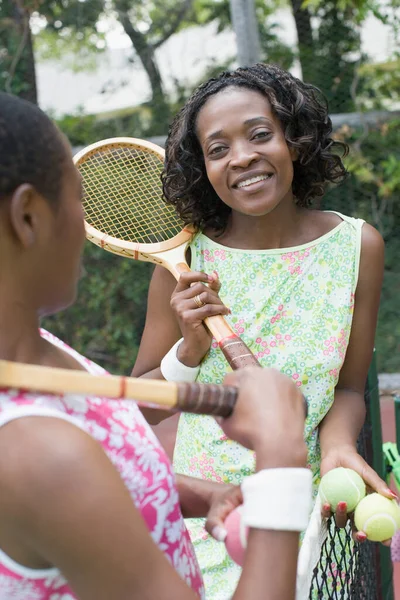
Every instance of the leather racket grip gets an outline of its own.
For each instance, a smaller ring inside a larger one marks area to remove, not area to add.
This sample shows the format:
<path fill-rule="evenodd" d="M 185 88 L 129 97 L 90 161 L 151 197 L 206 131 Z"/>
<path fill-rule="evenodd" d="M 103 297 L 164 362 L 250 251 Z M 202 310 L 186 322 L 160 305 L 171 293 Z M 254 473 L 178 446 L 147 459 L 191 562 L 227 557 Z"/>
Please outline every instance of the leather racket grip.
<path fill-rule="evenodd" d="M 175 408 L 182 412 L 186 412 L 195 414 L 219 416 L 226 418 L 232 414 L 236 403 L 239 391 L 237 387 L 211 384 L 185 383 L 178 383 L 178 398 Z M 303 395 L 302 398 L 304 410 L 304 418 L 306 419 L 308 415 L 308 399 Z"/>
<path fill-rule="evenodd" d="M 232 386 L 228 386 L 209 384 L 187 383 L 178 383 L 178 398 L 176 408 L 181 411 L 197 414 L 227 417 L 231 415 L 237 400 L 238 393 L 238 389 Z"/>
<path fill-rule="evenodd" d="M 248 366 L 257 366 L 261 367 L 260 363 L 258 362 L 256 358 L 244 342 L 237 336 L 232 336 L 223 339 L 219 342 L 219 346 L 231 368 L 235 370 Z"/>

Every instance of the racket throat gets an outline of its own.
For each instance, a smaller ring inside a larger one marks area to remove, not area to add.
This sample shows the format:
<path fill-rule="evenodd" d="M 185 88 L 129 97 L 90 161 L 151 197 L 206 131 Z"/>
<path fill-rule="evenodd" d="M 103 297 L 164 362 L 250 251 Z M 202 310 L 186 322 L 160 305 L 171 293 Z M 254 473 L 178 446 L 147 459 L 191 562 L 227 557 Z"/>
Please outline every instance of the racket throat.
<path fill-rule="evenodd" d="M 148 253 L 139 251 L 141 260 L 148 261 L 163 267 L 169 270 L 176 280 L 179 280 L 181 274 L 185 272 L 191 271 L 186 262 L 186 253 L 189 241 L 186 244 L 163 251 L 159 253 Z"/>

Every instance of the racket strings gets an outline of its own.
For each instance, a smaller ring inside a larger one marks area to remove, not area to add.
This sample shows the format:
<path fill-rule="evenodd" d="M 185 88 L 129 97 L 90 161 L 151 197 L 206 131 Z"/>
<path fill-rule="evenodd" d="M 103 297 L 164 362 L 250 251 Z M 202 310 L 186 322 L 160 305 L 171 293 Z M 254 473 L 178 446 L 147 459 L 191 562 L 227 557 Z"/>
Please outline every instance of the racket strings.
<path fill-rule="evenodd" d="M 173 207 L 166 205 L 162 199 L 160 177 L 163 166 L 162 157 L 139 148 L 116 145 L 97 149 L 77 165 L 83 179 L 85 219 L 87 223 L 107 235 L 127 241 L 143 244 L 162 242 L 176 236 L 184 227 Z"/>

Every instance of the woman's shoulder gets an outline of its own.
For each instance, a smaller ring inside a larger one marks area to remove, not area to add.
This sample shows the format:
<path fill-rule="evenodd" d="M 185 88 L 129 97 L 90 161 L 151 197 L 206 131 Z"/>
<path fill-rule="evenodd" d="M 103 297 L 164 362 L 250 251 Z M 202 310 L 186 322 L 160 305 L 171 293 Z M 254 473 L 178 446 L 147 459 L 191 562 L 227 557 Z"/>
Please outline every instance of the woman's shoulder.
<path fill-rule="evenodd" d="M 310 224 L 313 223 L 316 228 L 319 237 L 328 233 L 335 229 L 341 224 L 346 223 L 357 229 L 361 228 L 365 220 L 359 218 L 350 216 L 337 211 L 329 210 L 324 210 L 306 209 L 309 211 L 308 216 L 308 220 Z"/>
<path fill-rule="evenodd" d="M 107 374 L 107 371 L 99 365 L 77 351 L 64 342 L 53 334 L 42 328 L 40 330 L 40 334 L 42 338 L 75 362 L 77 363 L 76 368 L 82 367 L 80 368 L 94 375 L 102 375 Z"/>

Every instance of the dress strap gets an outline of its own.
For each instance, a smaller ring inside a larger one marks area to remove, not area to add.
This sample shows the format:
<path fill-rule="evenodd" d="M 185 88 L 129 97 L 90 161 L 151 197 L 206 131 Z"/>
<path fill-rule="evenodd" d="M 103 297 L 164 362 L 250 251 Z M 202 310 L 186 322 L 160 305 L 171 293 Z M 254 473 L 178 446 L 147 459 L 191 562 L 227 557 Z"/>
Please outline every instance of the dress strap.
<path fill-rule="evenodd" d="M 41 405 L 34 404 L 30 405 L 24 404 L 19 404 L 16 402 L 14 406 L 8 406 L 0 410 L 0 427 L 5 425 L 10 422 L 20 418 L 36 416 L 41 417 L 57 418 L 71 423 L 80 429 L 85 430 L 81 423 L 75 418 L 66 413 L 64 413 L 60 410 Z"/>
<path fill-rule="evenodd" d="M 356 245 L 355 268 L 355 283 L 354 292 L 358 282 L 360 261 L 361 253 L 361 248 L 362 228 L 365 222 L 362 218 L 356 218 L 345 215 L 337 211 L 327 210 L 327 212 L 338 215 L 342 220 L 350 224 L 354 228 L 356 237 Z"/>

